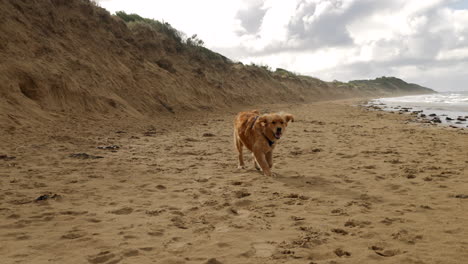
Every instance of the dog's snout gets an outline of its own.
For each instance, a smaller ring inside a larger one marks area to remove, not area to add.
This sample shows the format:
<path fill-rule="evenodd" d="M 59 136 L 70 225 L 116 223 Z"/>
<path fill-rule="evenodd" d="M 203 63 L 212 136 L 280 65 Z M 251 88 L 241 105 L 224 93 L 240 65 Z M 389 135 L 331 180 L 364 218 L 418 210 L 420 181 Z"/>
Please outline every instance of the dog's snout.
<path fill-rule="evenodd" d="M 278 130 L 276 131 L 281 132 L 282 130 L 282 128 L 280 127 L 276 129 Z"/>

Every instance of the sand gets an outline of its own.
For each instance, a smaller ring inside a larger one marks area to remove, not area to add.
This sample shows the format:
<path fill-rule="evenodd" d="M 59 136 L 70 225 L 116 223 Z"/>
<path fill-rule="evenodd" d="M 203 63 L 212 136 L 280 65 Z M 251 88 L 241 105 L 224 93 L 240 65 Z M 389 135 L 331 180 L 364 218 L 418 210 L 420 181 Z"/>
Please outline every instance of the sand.
<path fill-rule="evenodd" d="M 43 127 L 2 131 L 0 146 L 0 249 L 1 263 L 304 263 L 466 263 L 468 256 L 468 130 L 424 126 L 409 122 L 410 116 L 365 110 L 351 105 L 357 102 L 334 101 L 300 105 L 273 105 L 260 107 L 261 110 L 283 110 L 296 114 L 296 121 L 290 125 L 275 154 L 275 177 L 269 178 L 256 171 L 251 162 L 248 170 L 237 170 L 232 141 L 232 120 L 239 109 L 214 113 L 192 113 L 155 117 L 160 122 L 148 123 L 136 120 L 76 122 L 72 120 L 51 121 Z"/>

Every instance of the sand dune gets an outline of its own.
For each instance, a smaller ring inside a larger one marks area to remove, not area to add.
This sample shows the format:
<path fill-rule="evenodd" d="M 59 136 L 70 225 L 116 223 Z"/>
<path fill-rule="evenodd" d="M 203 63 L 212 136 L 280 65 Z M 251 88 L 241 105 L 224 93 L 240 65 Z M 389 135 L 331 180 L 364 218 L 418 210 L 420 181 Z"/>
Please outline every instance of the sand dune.
<path fill-rule="evenodd" d="M 74 0 L 26 1 L 9 0 L 0 2 L 0 14 L 4 22 L 0 24 L 0 72 L 0 129 L 14 127 L 34 127 L 52 119 L 74 115 L 77 119 L 90 117 L 108 119 L 154 117 L 162 113 L 183 112 L 189 110 L 204 111 L 235 106 L 283 102 L 292 103 L 330 99 L 417 93 L 427 93 L 431 90 L 396 79 L 378 80 L 374 82 L 360 81 L 350 84 L 338 82 L 325 82 L 312 77 L 299 75 L 283 70 L 274 72 L 259 66 L 236 63 L 221 55 L 202 47 L 193 47 L 182 42 L 180 38 L 173 38 L 177 31 L 168 24 L 155 28 L 143 23 L 128 24 L 87 0 Z"/>
<path fill-rule="evenodd" d="M 251 167 L 247 170 L 237 170 L 232 141 L 232 120 L 236 111 L 213 113 L 190 113 L 172 118 L 161 117 L 161 122 L 100 122 L 76 123 L 58 120 L 40 131 L 11 131 L 2 136 L 0 159 L 2 195 L 0 199 L 0 252 L 2 263 L 309 263 L 464 263 L 468 257 L 468 171 L 468 148 L 467 131 L 434 127 L 427 128 L 408 122 L 409 116 L 367 111 L 350 105 L 356 103 L 337 101 L 300 105 L 271 105 L 262 107 L 265 111 L 284 110 L 295 114 L 297 121 L 291 124 L 275 155 L 277 177 L 267 178 Z"/>

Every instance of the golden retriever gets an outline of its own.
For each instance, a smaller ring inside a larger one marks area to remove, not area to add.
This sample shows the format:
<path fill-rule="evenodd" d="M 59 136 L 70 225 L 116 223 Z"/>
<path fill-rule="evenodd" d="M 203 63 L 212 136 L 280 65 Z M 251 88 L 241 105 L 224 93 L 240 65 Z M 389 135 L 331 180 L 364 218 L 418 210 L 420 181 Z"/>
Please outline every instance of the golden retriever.
<path fill-rule="evenodd" d="M 238 152 L 239 168 L 245 168 L 243 157 L 243 148 L 244 146 L 252 152 L 254 159 L 254 164 L 257 169 L 261 168 L 265 176 L 272 176 L 271 169 L 273 165 L 273 151 L 279 140 L 285 132 L 288 122 L 294 122 L 294 115 L 283 113 L 276 113 L 260 115 L 260 111 L 254 110 L 255 111 L 241 112 L 235 117 L 234 124 L 234 142 Z"/>

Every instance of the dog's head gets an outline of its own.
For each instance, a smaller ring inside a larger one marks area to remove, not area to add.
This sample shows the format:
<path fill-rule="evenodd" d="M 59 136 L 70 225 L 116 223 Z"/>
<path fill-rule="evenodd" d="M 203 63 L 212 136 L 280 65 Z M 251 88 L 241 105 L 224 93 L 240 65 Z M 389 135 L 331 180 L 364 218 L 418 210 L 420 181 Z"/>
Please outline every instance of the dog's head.
<path fill-rule="evenodd" d="M 294 123 L 294 116 L 290 114 L 282 113 L 273 114 L 265 114 L 261 116 L 260 116 L 258 121 L 261 125 L 263 134 L 267 136 L 268 137 L 273 137 L 277 139 L 280 139 L 281 137 L 285 132 L 287 126 L 290 121 Z"/>

